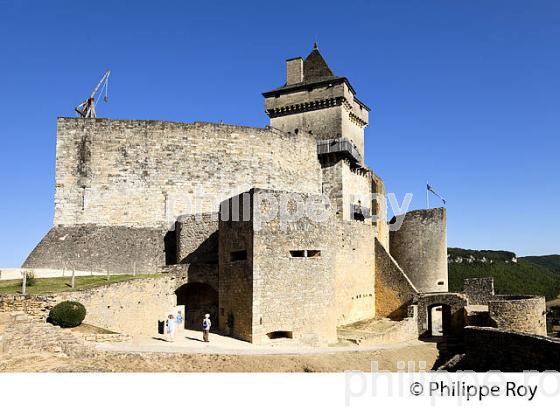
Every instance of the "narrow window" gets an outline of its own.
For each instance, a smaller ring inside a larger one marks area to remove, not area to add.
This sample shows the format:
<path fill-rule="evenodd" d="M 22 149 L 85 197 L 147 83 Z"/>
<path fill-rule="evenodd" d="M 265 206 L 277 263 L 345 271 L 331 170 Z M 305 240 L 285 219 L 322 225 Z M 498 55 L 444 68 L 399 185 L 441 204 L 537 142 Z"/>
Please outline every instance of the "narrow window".
<path fill-rule="evenodd" d="M 267 333 L 268 338 L 271 339 L 276 339 L 285 338 L 292 339 L 293 337 L 293 332 L 291 331 L 273 331 L 275 332 L 271 332 Z"/>
<path fill-rule="evenodd" d="M 444 281 L 439 281 L 438 280 L 437 285 L 441 285 L 439 286 L 444 285 Z"/>
<path fill-rule="evenodd" d="M 319 250 L 307 250 L 307 256 L 310 257 L 320 257 L 321 255 L 321 251 Z"/>
<path fill-rule="evenodd" d="M 305 250 L 291 250 L 290 253 L 291 257 L 296 257 L 300 258 L 305 257 Z"/>
<path fill-rule="evenodd" d="M 82 205 L 82 211 L 84 211 L 86 206 L 86 186 L 82 187 Z"/>
<path fill-rule="evenodd" d="M 230 253 L 230 262 L 241 261 L 246 260 L 247 258 L 247 251 L 245 250 L 241 250 L 239 251 L 235 251 Z"/>

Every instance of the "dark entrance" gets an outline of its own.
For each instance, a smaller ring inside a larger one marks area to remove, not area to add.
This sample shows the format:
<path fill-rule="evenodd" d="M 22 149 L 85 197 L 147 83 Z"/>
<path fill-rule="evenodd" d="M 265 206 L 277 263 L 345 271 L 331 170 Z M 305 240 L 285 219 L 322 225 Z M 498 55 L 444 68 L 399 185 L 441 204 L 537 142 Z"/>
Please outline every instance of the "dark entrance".
<path fill-rule="evenodd" d="M 208 313 L 212 322 L 212 327 L 216 330 L 218 324 L 217 320 L 218 300 L 218 292 L 209 285 L 201 283 L 188 283 L 178 288 L 175 292 L 177 299 L 177 305 L 185 305 L 185 329 L 201 330 L 204 315 Z"/>
<path fill-rule="evenodd" d="M 451 309 L 449 305 L 443 304 L 436 304 L 428 306 L 427 310 L 428 330 L 428 335 L 436 337 L 448 336 L 450 332 L 451 320 Z"/>

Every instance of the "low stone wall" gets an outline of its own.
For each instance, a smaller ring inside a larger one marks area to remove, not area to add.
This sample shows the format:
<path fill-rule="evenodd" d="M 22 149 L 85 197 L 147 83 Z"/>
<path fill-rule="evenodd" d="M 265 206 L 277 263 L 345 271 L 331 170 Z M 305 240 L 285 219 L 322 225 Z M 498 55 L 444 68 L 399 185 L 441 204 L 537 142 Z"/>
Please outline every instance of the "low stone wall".
<path fill-rule="evenodd" d="M 37 319 L 45 320 L 51 308 L 57 303 L 68 300 L 78 301 L 86 307 L 86 316 L 84 323 L 121 333 L 137 335 L 153 335 L 158 333 L 158 320 L 164 320 L 167 314 L 174 312 L 176 303 L 175 292 L 176 280 L 174 276 L 168 275 L 156 278 L 136 279 L 129 281 L 110 284 L 87 290 L 45 295 L 0 295 L 0 312 L 23 312 Z"/>
<path fill-rule="evenodd" d="M 116 332 L 134 335 L 156 335 L 158 330 L 158 321 L 164 320 L 169 313 L 175 312 L 176 298 L 174 293 L 176 288 L 176 279 L 170 275 L 162 275 L 161 277 L 132 280 L 98 287 L 88 290 L 56 294 L 56 301 L 71 300 L 78 301 L 86 307 L 87 315 L 84 322 L 93 325 Z"/>
<path fill-rule="evenodd" d="M 492 324 L 501 329 L 521 332 L 546 336 L 546 307 L 545 298 L 540 296 L 524 296 L 496 295 L 493 300 L 488 301 L 488 308 L 490 319 Z"/>
<path fill-rule="evenodd" d="M 412 302 L 418 292 L 412 283 L 403 271 L 398 264 L 386 250 L 379 240 L 375 239 L 375 264 L 376 268 L 375 283 L 376 311 L 376 317 L 386 317 L 397 320 L 401 319 L 407 315 L 407 308 Z"/>
<path fill-rule="evenodd" d="M 560 371 L 560 339 L 551 337 L 532 335 L 500 329 L 481 327 L 465 327 L 464 332 L 465 358 L 460 363 L 456 370 L 467 369 L 477 371 L 486 371 L 495 370 L 517 372 L 528 370 L 535 370 L 539 371 L 552 370 Z"/>
<path fill-rule="evenodd" d="M 50 309 L 56 302 L 56 296 L 52 295 L 0 295 L 0 313 L 7 313 L 22 312 L 36 318 L 46 318 Z"/>
<path fill-rule="evenodd" d="M 108 342 L 111 343 L 115 343 L 126 342 L 131 340 L 131 336 L 125 334 L 113 333 L 106 334 L 80 333 L 76 333 L 76 336 L 88 342 L 99 343 L 104 343 Z"/>
<path fill-rule="evenodd" d="M 32 317 L 20 312 L 21 313 L 11 313 L 6 321 L 3 333 L 0 337 L 0 351 L 7 353 L 36 353 L 40 352 L 63 353 L 72 356 L 77 356 L 87 354 L 92 348 L 85 343 L 68 329 L 62 329 L 56 326 L 47 323 L 43 320 Z"/>
<path fill-rule="evenodd" d="M 60 301 L 73 300 L 82 303 L 86 308 L 87 313 L 84 322 L 99 327 L 120 333 L 132 335 L 156 335 L 158 331 L 158 321 L 165 320 L 168 314 L 176 312 L 177 297 L 175 292 L 178 288 L 187 283 L 203 283 L 211 286 L 216 290 L 218 282 L 218 265 L 196 265 L 176 265 L 169 268 L 170 273 L 151 278 L 140 278 L 127 281 L 109 284 L 85 290 L 43 295 L 0 295 L 0 312 L 24 312 L 33 317 L 45 320 L 51 308 Z"/>

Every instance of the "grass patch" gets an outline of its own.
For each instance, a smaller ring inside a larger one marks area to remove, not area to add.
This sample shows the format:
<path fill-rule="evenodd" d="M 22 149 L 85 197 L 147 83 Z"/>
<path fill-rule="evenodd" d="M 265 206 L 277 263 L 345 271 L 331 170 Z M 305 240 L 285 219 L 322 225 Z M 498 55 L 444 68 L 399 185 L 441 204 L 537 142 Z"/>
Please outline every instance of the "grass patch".
<path fill-rule="evenodd" d="M 51 278 L 37 278 L 33 286 L 27 287 L 26 294 L 36 294 L 55 293 L 84 290 L 110 284 L 145 278 L 159 277 L 159 274 L 154 274 L 146 275 L 120 275 L 110 276 L 109 280 L 104 276 L 75 276 L 75 289 L 71 288 L 71 276 Z M 21 279 L 15 280 L 6 280 L 0 281 L 0 294 L 17 294 L 21 293 Z"/>

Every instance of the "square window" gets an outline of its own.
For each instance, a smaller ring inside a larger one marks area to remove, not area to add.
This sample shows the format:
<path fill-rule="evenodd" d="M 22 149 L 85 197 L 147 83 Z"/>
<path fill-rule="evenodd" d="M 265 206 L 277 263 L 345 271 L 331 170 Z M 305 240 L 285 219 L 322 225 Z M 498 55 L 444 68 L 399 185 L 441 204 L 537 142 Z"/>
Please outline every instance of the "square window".
<path fill-rule="evenodd" d="M 239 251 L 235 251 L 230 253 L 230 262 L 241 261 L 246 260 L 247 258 L 247 251 L 245 250 L 241 250 Z"/>

